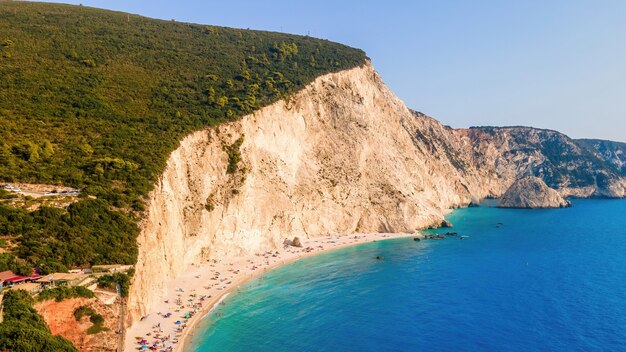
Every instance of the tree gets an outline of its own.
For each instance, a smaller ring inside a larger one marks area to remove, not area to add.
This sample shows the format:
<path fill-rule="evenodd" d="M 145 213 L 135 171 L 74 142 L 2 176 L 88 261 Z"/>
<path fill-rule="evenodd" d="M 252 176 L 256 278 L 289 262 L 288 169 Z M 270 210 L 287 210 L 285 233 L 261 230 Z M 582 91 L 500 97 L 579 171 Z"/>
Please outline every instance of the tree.
<path fill-rule="evenodd" d="M 229 98 L 226 96 L 222 96 L 217 100 L 216 105 L 221 108 L 225 107 L 228 103 L 229 102 Z"/>
<path fill-rule="evenodd" d="M 212 104 L 215 102 L 216 92 L 214 88 L 213 87 L 209 87 L 206 91 L 207 98 L 207 102 L 208 104 Z"/>
<path fill-rule="evenodd" d="M 87 156 L 91 156 L 94 152 L 94 150 L 90 144 L 88 143 L 82 143 L 79 147 L 79 148 L 83 154 Z"/>
<path fill-rule="evenodd" d="M 45 140 L 41 149 L 41 157 L 45 160 L 47 160 L 51 158 L 54 153 L 54 149 L 52 144 L 50 141 L 46 140 Z"/>
<path fill-rule="evenodd" d="M 9 167 L 13 165 L 13 156 L 12 156 L 8 145 L 4 143 L 0 144 L 0 166 L 9 166 Z"/>
<path fill-rule="evenodd" d="M 39 147 L 35 144 L 29 141 L 27 141 L 20 144 L 13 146 L 12 150 L 13 154 L 26 161 L 33 162 L 37 162 L 39 159 L 39 153 L 38 151 Z"/>

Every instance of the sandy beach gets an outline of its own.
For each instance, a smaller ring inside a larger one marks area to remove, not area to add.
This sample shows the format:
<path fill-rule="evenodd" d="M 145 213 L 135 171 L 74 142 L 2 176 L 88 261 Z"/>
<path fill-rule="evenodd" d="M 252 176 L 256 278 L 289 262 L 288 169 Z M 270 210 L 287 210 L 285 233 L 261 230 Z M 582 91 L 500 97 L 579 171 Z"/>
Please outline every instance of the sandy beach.
<path fill-rule="evenodd" d="M 341 236 L 329 236 L 310 239 L 302 239 L 302 247 L 287 247 L 246 256 L 217 260 L 192 266 L 189 271 L 168 284 L 167 295 L 162 299 L 160 304 L 147 314 L 141 321 L 137 322 L 126 331 L 125 351 L 141 350 L 142 346 L 153 347 L 158 351 L 184 351 L 190 335 L 194 333 L 194 326 L 227 296 L 231 292 L 244 283 L 265 273 L 269 270 L 305 257 L 349 246 L 382 240 L 406 237 L 417 237 L 422 235 L 411 233 L 376 233 L 374 234 L 357 234 Z"/>

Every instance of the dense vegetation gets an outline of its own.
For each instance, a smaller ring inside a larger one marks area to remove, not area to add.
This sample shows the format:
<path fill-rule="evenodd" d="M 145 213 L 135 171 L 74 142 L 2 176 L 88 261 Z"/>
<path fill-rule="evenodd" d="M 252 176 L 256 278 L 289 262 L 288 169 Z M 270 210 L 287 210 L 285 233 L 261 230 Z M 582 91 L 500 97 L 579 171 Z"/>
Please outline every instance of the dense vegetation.
<path fill-rule="evenodd" d="M 120 288 L 120 295 L 123 297 L 127 297 L 129 292 L 130 284 L 130 277 L 132 273 L 127 274 L 125 273 L 115 273 L 108 275 L 104 275 L 97 278 L 98 287 L 103 288 L 113 289 L 117 289 L 118 284 Z"/>
<path fill-rule="evenodd" d="M 3 300 L 3 307 L 4 321 L 0 325 L 0 350 L 28 352 L 65 351 L 77 351 L 70 342 L 59 336 L 52 335 L 49 328 L 41 316 L 37 313 L 33 307 L 34 301 L 26 291 L 20 290 L 12 290 L 5 293 Z"/>
<path fill-rule="evenodd" d="M 0 181 L 18 181 L 67 185 L 83 189 L 83 199 L 66 210 L 43 208 L 31 213 L 0 205 L 0 235 L 15 235 L 20 242 L 14 253 L 26 262 L 8 263 L 36 266 L 45 272 L 60 271 L 73 267 L 107 263 L 131 264 L 136 261 L 136 212 L 144 209 L 143 201 L 165 164 L 167 157 L 184 135 L 196 130 L 232 120 L 279 99 L 300 88 L 322 74 L 353 67 L 365 63 L 366 57 L 362 51 L 327 41 L 301 36 L 164 21 L 80 6 L 0 1 Z M 230 163 L 235 165 L 239 158 L 238 147 L 228 149 Z"/>
<path fill-rule="evenodd" d="M 42 301 L 54 299 L 58 302 L 71 298 L 93 298 L 95 297 L 94 293 L 85 287 L 79 286 L 67 287 L 69 286 L 59 286 L 41 291 L 37 297 L 37 301 Z"/>
<path fill-rule="evenodd" d="M 2 253 L 0 256 L 0 271 L 5 271 L 10 270 L 19 275 L 26 276 L 31 275 L 33 270 L 31 265 L 30 265 L 24 260 L 17 258 L 12 254 L 8 253 Z"/>
<path fill-rule="evenodd" d="M 0 234 L 20 235 L 20 242 L 14 252 L 20 259 L 12 262 L 7 258 L 9 268 L 21 268 L 19 274 L 32 275 L 32 267 L 36 266 L 42 274 L 54 272 L 65 272 L 72 267 L 88 267 L 95 264 L 120 263 L 133 264 L 136 257 L 135 235 L 138 229 L 132 218 L 122 212 L 112 210 L 104 200 L 85 200 L 70 205 L 67 209 L 61 209 L 42 207 L 32 212 L 17 208 L 0 205 Z M 0 269 L 4 265 L 0 255 Z"/>

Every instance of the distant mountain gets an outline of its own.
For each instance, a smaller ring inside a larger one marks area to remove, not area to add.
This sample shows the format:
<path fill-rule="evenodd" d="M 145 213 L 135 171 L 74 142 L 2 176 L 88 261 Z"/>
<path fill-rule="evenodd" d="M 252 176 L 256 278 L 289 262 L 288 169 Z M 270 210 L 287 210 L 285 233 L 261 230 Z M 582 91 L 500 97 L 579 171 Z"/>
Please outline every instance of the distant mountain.
<path fill-rule="evenodd" d="M 557 131 L 520 126 L 512 127 L 472 127 L 468 129 L 456 130 L 458 134 L 469 140 L 473 154 L 472 158 L 477 168 L 493 169 L 497 177 L 510 180 L 518 179 L 525 176 L 538 176 L 550 187 L 559 190 L 563 196 L 589 197 L 593 196 L 624 197 L 624 189 L 623 172 L 617 168 L 622 159 L 614 155 L 623 157 L 623 149 L 618 148 L 618 144 L 603 141 L 595 144 L 606 149 L 591 149 L 587 143 L 575 140 Z M 604 150 L 603 154 L 597 150 Z"/>

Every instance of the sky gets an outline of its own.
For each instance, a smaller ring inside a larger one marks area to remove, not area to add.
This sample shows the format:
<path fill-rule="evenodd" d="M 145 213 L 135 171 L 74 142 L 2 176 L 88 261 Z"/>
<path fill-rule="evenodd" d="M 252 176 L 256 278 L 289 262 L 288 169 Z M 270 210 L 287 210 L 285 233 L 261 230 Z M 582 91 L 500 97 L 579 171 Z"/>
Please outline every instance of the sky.
<path fill-rule="evenodd" d="M 530 0 L 521 1 L 383 0 L 320 0 L 310 1 L 276 0 L 167 1 L 157 0 L 70 0 L 62 2 L 123 11 L 161 19 L 234 27 L 286 32 L 327 39 L 363 49 L 387 85 L 411 108 L 427 114 L 452 127 L 522 125 L 559 130 L 574 138 L 597 138 L 626 141 L 626 5 L 626 1 Z"/>

